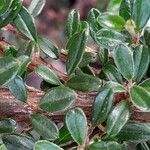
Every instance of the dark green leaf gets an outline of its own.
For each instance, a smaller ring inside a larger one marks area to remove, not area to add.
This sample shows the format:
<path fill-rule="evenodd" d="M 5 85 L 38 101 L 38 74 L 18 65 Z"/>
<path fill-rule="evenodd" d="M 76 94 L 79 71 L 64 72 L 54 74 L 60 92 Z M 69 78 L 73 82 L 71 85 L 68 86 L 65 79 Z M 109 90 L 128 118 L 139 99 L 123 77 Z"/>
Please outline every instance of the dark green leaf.
<path fill-rule="evenodd" d="M 150 111 L 150 92 L 149 92 L 145 89 L 143 87 L 134 85 L 130 90 L 130 94 L 131 98 L 132 101 L 135 106 L 143 111 L 148 112 Z"/>
<path fill-rule="evenodd" d="M 10 8 L 12 3 L 14 0 L 1 0 L 0 3 L 0 7 L 1 5 L 0 10 L 0 16 L 1 16 Z"/>
<path fill-rule="evenodd" d="M 105 28 L 108 28 L 120 31 L 121 30 L 123 30 L 125 23 L 125 21 L 121 16 L 109 14 L 108 13 L 104 13 L 97 18 L 100 25 Z"/>
<path fill-rule="evenodd" d="M 22 0 L 13 0 L 12 5 L 10 1 L 9 3 L 11 4 L 10 8 L 1 16 L 0 14 L 0 28 L 4 27 L 5 26 L 11 22 L 18 14 L 22 6 Z"/>
<path fill-rule="evenodd" d="M 57 46 L 50 41 L 49 39 L 45 38 L 39 37 L 38 41 L 41 51 L 45 53 L 47 56 L 55 59 L 58 58 L 59 54 L 59 50 Z"/>
<path fill-rule="evenodd" d="M 103 141 L 95 143 L 94 143 L 90 145 L 89 150 L 122 150 L 122 145 L 121 145 L 116 142 L 111 142 L 113 141 L 108 142 L 104 142 Z"/>
<path fill-rule="evenodd" d="M 145 79 L 142 83 L 138 84 L 150 93 L 150 78 L 146 80 Z"/>
<path fill-rule="evenodd" d="M 51 84 L 58 85 L 62 84 L 61 83 L 59 79 L 51 69 L 46 66 L 42 65 L 40 65 L 35 69 L 37 70 L 35 70 L 37 74 L 41 76 L 44 80 Z"/>
<path fill-rule="evenodd" d="M 107 121 L 106 129 L 107 135 L 111 137 L 116 136 L 127 122 L 129 118 L 129 108 L 128 103 L 127 101 L 123 101 L 116 105 L 115 107 L 109 115 Z"/>
<path fill-rule="evenodd" d="M 15 59 L 11 57 L 3 57 L 5 58 L 1 58 L 0 61 L 0 85 L 6 84 L 16 76 L 18 71 L 19 65 L 19 64 L 16 59 Z"/>
<path fill-rule="evenodd" d="M 134 123 L 130 122 L 132 123 L 127 123 L 120 132 L 117 136 L 120 141 L 124 141 L 137 142 L 147 141 L 150 140 L 150 123 Z"/>
<path fill-rule="evenodd" d="M 78 66 L 82 59 L 86 44 L 88 36 L 88 24 L 86 24 L 86 29 L 85 29 L 79 33 L 74 34 L 69 40 L 67 47 L 68 51 L 69 50 L 66 66 L 67 72 L 69 75 L 73 73 Z"/>
<path fill-rule="evenodd" d="M 95 37 L 97 44 L 100 44 L 100 46 L 107 49 L 111 49 L 118 45 L 120 43 L 122 43 L 126 41 L 126 37 L 120 33 L 119 32 L 108 29 L 103 29 L 99 30 L 96 34 Z"/>
<path fill-rule="evenodd" d="M 13 47 L 9 47 L 5 49 L 4 50 L 4 54 L 3 55 L 4 57 L 9 56 L 11 56 L 16 57 L 17 55 L 18 50 Z"/>
<path fill-rule="evenodd" d="M 55 87 L 57 88 L 53 88 L 47 93 L 45 95 L 41 100 L 39 104 L 40 108 L 44 110 L 45 111 L 52 112 L 63 111 L 69 108 L 74 102 L 76 98 L 76 95 L 74 91 L 68 88 L 64 87 Z"/>
<path fill-rule="evenodd" d="M 46 0 L 32 0 L 30 4 L 28 9 L 29 13 L 35 17 L 38 16 L 41 12 L 46 2 Z"/>
<path fill-rule="evenodd" d="M 67 81 L 67 85 L 71 88 L 76 90 L 85 92 L 86 91 L 96 91 L 100 88 L 101 84 L 101 80 L 98 78 L 91 75 L 83 74 L 79 75 L 77 75 L 72 77 L 72 78 Z"/>
<path fill-rule="evenodd" d="M 34 149 L 32 150 L 64 150 L 61 148 L 57 145 L 48 141 L 44 140 L 39 140 L 41 141 L 37 141 L 34 146 Z"/>
<path fill-rule="evenodd" d="M 75 141 L 76 142 L 80 145 L 83 145 L 86 139 L 87 134 L 88 132 L 88 128 L 87 121 L 86 117 L 84 113 L 80 108 L 76 108 L 76 109 L 71 110 L 67 112 L 66 117 L 66 124 L 69 131 L 72 137 Z"/>
<path fill-rule="evenodd" d="M 100 47 L 98 50 L 98 56 L 101 64 L 104 65 L 108 62 L 109 58 L 109 53 L 108 49 L 104 49 Z"/>
<path fill-rule="evenodd" d="M 113 93 L 111 89 L 109 88 L 105 88 L 101 90 L 96 97 L 93 105 L 92 114 L 92 123 L 93 125 L 97 125 L 105 121 L 106 120 L 109 113 L 112 107 L 113 99 Z"/>
<path fill-rule="evenodd" d="M 139 46 L 135 49 L 133 54 L 134 64 L 134 76 L 133 80 L 137 82 L 137 83 L 141 81 L 141 80 L 144 76 L 146 73 L 149 66 L 150 59 L 149 56 L 148 48 L 141 45 L 142 46 Z"/>
<path fill-rule="evenodd" d="M 29 13 L 25 7 L 22 7 L 22 8 L 17 17 L 15 18 L 14 23 L 15 25 L 21 33 L 30 39 L 37 42 L 37 32 L 35 27 L 35 23 L 33 18 Z"/>
<path fill-rule="evenodd" d="M 39 114 L 32 114 L 30 117 L 31 122 L 33 127 L 35 131 L 43 137 L 50 140 L 56 140 L 54 139 L 58 138 L 59 134 L 58 128 L 57 127 L 54 122 L 53 123 L 50 119 L 43 115 Z"/>
<path fill-rule="evenodd" d="M 150 146 L 145 142 L 141 143 L 140 143 L 136 146 L 136 150 L 150 150 Z"/>
<path fill-rule="evenodd" d="M 150 47 L 150 27 L 146 27 L 144 31 L 144 36 L 145 42 L 148 47 Z"/>
<path fill-rule="evenodd" d="M 114 65 L 108 64 L 109 65 L 105 65 L 102 69 L 105 74 L 108 78 L 110 80 L 115 81 L 122 84 L 123 82 L 122 77 L 118 70 Z"/>
<path fill-rule="evenodd" d="M 15 98 L 23 102 L 26 102 L 27 100 L 27 91 L 23 81 L 21 77 L 17 76 L 9 82 L 7 86 L 8 86 L 9 89 L 13 96 L 15 96 Z"/>
<path fill-rule="evenodd" d="M 143 28 L 146 24 L 150 17 L 150 10 L 149 12 L 150 8 L 150 1 L 148 0 L 135 0 L 133 7 L 133 19 L 135 22 L 138 29 L 139 29 Z"/>
<path fill-rule="evenodd" d="M 120 7 L 119 13 L 121 17 L 122 16 L 127 22 L 127 20 L 132 19 L 133 7 L 133 1 L 131 0 L 122 0 Z"/>
<path fill-rule="evenodd" d="M 132 79 L 134 70 L 134 65 L 133 61 L 132 52 L 129 47 L 126 46 L 122 44 L 119 44 L 114 50 L 114 55 L 113 55 L 115 63 L 121 73 L 124 77 L 125 79 L 130 80 Z"/>
<path fill-rule="evenodd" d="M 34 142 L 32 139 L 26 136 L 13 134 L 11 135 L 8 134 L 8 135 L 3 136 L 2 138 L 3 142 L 8 150 L 33 150 Z"/>
<path fill-rule="evenodd" d="M 16 122 L 14 120 L 10 119 L 4 119 L 0 121 L 0 134 L 7 133 L 12 133 L 16 128 Z"/>
<path fill-rule="evenodd" d="M 68 39 L 70 39 L 74 34 L 80 30 L 80 15 L 78 11 L 74 10 L 73 10 L 69 13 L 67 21 L 67 26 L 66 27 Z"/>

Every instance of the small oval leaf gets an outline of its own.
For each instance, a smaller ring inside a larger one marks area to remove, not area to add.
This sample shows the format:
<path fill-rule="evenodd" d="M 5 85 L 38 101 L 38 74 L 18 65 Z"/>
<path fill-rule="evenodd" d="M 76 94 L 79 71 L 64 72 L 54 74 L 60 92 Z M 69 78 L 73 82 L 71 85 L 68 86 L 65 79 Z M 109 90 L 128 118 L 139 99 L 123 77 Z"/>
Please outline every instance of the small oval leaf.
<path fill-rule="evenodd" d="M 119 44 L 114 50 L 113 55 L 115 63 L 117 67 L 121 73 L 124 77 L 125 79 L 130 80 L 132 79 L 134 70 L 134 66 L 132 53 L 129 47 L 126 46 L 122 44 Z"/>
<path fill-rule="evenodd" d="M 48 141 L 44 140 L 39 140 L 41 141 L 37 141 L 34 146 L 34 149 L 32 150 L 64 150 L 61 148 L 57 145 Z"/>
<path fill-rule="evenodd" d="M 66 117 L 66 124 L 69 131 L 72 137 L 75 141 L 76 142 L 80 145 L 82 146 L 84 143 L 85 142 L 88 131 L 88 128 L 87 121 L 86 117 L 84 113 L 80 108 L 76 108 L 76 109 L 71 110 L 67 112 Z"/>
<path fill-rule="evenodd" d="M 67 81 L 67 85 L 71 88 L 76 90 L 84 92 L 89 91 L 96 91 L 100 88 L 101 84 L 101 80 L 98 78 L 91 75 L 83 74 L 79 75 L 74 76 Z"/>
<path fill-rule="evenodd" d="M 145 89 L 143 87 L 134 85 L 130 90 L 130 94 L 131 98 L 132 101 L 135 106 L 145 112 L 149 112 L 150 110 L 150 92 L 149 92 Z"/>
<path fill-rule="evenodd" d="M 33 127 L 35 131 L 43 137 L 50 140 L 54 140 L 58 138 L 59 134 L 59 131 L 57 127 L 54 122 L 53 123 L 50 119 L 43 115 L 39 114 L 32 114 L 30 117 L 31 122 Z"/>
<path fill-rule="evenodd" d="M 57 88 L 53 88 L 47 93 L 45 95 L 41 100 L 39 104 L 40 108 L 44 110 L 45 111 L 52 112 L 63 111 L 69 108 L 74 102 L 76 98 L 76 95 L 74 91 L 68 88 L 64 87 L 55 87 Z"/>

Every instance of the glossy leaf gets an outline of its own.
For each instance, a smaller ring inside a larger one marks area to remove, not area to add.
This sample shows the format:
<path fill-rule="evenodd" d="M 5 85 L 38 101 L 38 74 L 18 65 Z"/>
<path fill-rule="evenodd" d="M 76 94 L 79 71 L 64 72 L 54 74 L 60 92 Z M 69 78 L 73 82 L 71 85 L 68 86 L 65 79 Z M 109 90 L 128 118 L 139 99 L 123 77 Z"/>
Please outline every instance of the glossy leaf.
<path fill-rule="evenodd" d="M 73 10 L 69 13 L 67 21 L 67 26 L 66 27 L 68 39 L 69 39 L 76 33 L 80 30 L 80 15 L 78 11 L 74 10 Z"/>
<path fill-rule="evenodd" d="M 144 76 L 146 73 L 149 66 L 150 60 L 148 48 L 143 46 L 141 46 L 137 47 L 134 51 L 133 55 L 134 61 L 134 76 L 133 80 L 137 82 L 137 83 L 141 81 L 141 80 Z"/>
<path fill-rule="evenodd" d="M 64 150 L 61 148 L 57 145 L 51 142 L 44 140 L 39 140 L 41 141 L 37 141 L 34 146 L 34 149 L 32 150 Z"/>
<path fill-rule="evenodd" d="M 1 16 L 7 11 L 8 11 L 9 8 L 10 10 L 11 5 L 14 0 L 1 0 L 0 3 L 0 7 L 1 5 L 0 10 L 0 16 Z"/>
<path fill-rule="evenodd" d="M 97 18 L 100 25 L 105 28 L 108 28 L 120 31 L 123 30 L 125 23 L 125 21 L 121 16 L 109 14 L 108 13 L 104 13 Z"/>
<path fill-rule="evenodd" d="M 150 78 L 143 81 L 143 82 L 139 84 L 139 85 L 149 92 L 150 94 Z"/>
<path fill-rule="evenodd" d="M 115 107 L 109 115 L 107 120 L 106 127 L 106 131 L 107 135 L 111 137 L 116 136 L 127 122 L 129 118 L 129 108 L 128 103 L 127 101 L 123 101 L 116 105 Z"/>
<path fill-rule="evenodd" d="M 0 61 L 0 85 L 2 85 L 6 84 L 16 76 L 18 71 L 19 65 L 16 59 L 15 59 L 11 57 L 3 57 L 5 58 L 1 58 Z"/>
<path fill-rule="evenodd" d="M 45 111 L 52 112 L 63 111 L 69 108 L 74 102 L 76 98 L 76 95 L 74 91 L 68 88 L 64 87 L 55 87 L 57 88 L 52 88 L 49 92 L 45 94 L 43 98 L 41 100 L 39 104 L 40 108 L 44 110 Z"/>
<path fill-rule="evenodd" d="M 15 98 L 23 102 L 26 102 L 27 100 L 27 91 L 24 83 L 21 77 L 17 76 L 9 82 L 8 85 L 7 85 L 9 89 L 13 96 L 15 96 Z"/>
<path fill-rule="evenodd" d="M 129 47 L 126 46 L 122 44 L 119 44 L 114 50 L 113 56 L 114 58 L 115 63 L 117 67 L 121 73 L 124 77 L 125 79 L 130 80 L 131 80 L 133 76 L 134 66 L 132 53 Z"/>
<path fill-rule="evenodd" d="M 146 24 L 150 17 L 150 10 L 149 12 L 150 8 L 150 1 L 148 0 L 143 0 L 145 1 L 141 0 L 135 0 L 133 7 L 133 19 L 135 22 L 138 29 L 139 29 L 143 28 Z"/>
<path fill-rule="evenodd" d="M 46 2 L 46 0 L 32 0 L 30 4 L 28 9 L 29 13 L 35 17 L 38 16 L 41 12 Z"/>
<path fill-rule="evenodd" d="M 122 84 L 123 82 L 122 77 L 120 73 L 116 67 L 110 64 L 106 65 L 105 65 L 102 70 L 103 70 L 103 71 L 108 78 L 108 79 Z"/>
<path fill-rule="evenodd" d="M 58 58 L 59 54 L 59 50 L 57 46 L 51 42 L 48 38 L 45 38 L 39 37 L 38 41 L 41 51 L 44 52 L 47 56 L 55 59 Z"/>
<path fill-rule="evenodd" d="M 98 78 L 91 75 L 83 74 L 79 75 L 74 76 L 67 81 L 67 85 L 71 88 L 76 90 L 84 92 L 87 91 L 96 91 L 100 88 L 101 84 L 101 80 Z"/>
<path fill-rule="evenodd" d="M 33 127 L 35 131 L 43 137 L 50 140 L 56 140 L 54 139 L 58 138 L 59 134 L 58 128 L 57 127 L 54 122 L 53 123 L 50 119 L 43 115 L 39 114 L 32 114 L 30 117 L 31 122 Z"/>
<path fill-rule="evenodd" d="M 14 23 L 18 30 L 24 35 L 30 39 L 37 42 L 37 32 L 35 27 L 35 23 L 33 17 L 29 14 L 28 10 L 24 7 L 23 6 L 17 17 L 15 18 Z"/>
<path fill-rule="evenodd" d="M 51 69 L 46 66 L 42 65 L 40 65 L 35 69 L 37 70 L 35 70 L 37 74 L 41 76 L 45 81 L 51 84 L 58 85 L 62 84 L 61 83 L 59 79 Z"/>
<path fill-rule="evenodd" d="M 97 142 L 90 145 L 89 150 L 123 150 L 123 146 L 117 143 L 118 142 L 114 142 L 112 141 L 108 142 L 100 141 L 102 142 Z"/>
<path fill-rule="evenodd" d="M 92 110 L 92 124 L 95 125 L 93 126 L 98 125 L 106 120 L 109 113 L 112 107 L 113 101 L 113 93 L 111 89 L 109 88 L 103 88 L 98 94 L 95 98 L 95 99 Z"/>
<path fill-rule="evenodd" d="M 75 109 L 68 111 L 66 115 L 66 124 L 69 131 L 72 137 L 75 141 L 76 142 L 80 145 L 83 145 L 86 139 L 87 133 L 88 133 L 88 129 L 87 120 L 85 115 L 83 111 L 79 108 L 75 108 Z"/>
<path fill-rule="evenodd" d="M 137 123 L 130 122 L 132 123 L 127 123 L 120 132 L 117 136 L 120 141 L 124 141 L 137 142 L 141 142 L 150 140 L 150 123 L 139 123 L 135 122 Z"/>
<path fill-rule="evenodd" d="M 8 150 L 33 150 L 34 143 L 33 139 L 30 138 L 26 136 L 14 134 L 8 135 L 10 134 L 3 136 L 2 138 L 3 142 Z"/>
<path fill-rule="evenodd" d="M 4 119 L 0 121 L 0 134 L 3 134 L 6 133 L 4 134 L 8 133 L 12 133 L 16 128 L 16 122 L 14 120 L 10 119 Z"/>
<path fill-rule="evenodd" d="M 122 0 L 111 0 L 108 5 L 107 10 L 114 13 L 118 13 L 117 12 L 120 6 Z"/>
<path fill-rule="evenodd" d="M 0 28 L 1 28 L 7 25 L 8 24 L 13 21 L 13 19 L 17 16 L 19 12 L 22 7 L 22 0 L 13 0 L 12 5 L 10 0 L 9 4 L 10 3 L 11 4 L 10 8 L 1 16 L 0 14 Z"/>
<path fill-rule="evenodd" d="M 130 94 L 131 98 L 132 101 L 135 106 L 143 111 L 148 112 L 150 111 L 150 92 L 149 92 L 145 89 L 143 87 L 134 85 L 130 90 Z"/>
<path fill-rule="evenodd" d="M 99 43 L 101 47 L 108 49 L 112 49 L 120 43 L 122 43 L 126 41 L 126 37 L 120 33 L 116 31 L 108 29 L 102 29 L 100 30 L 96 33 L 95 38 L 98 45 Z"/>
<path fill-rule="evenodd" d="M 87 23 L 87 28 L 82 31 L 79 33 L 74 34 L 69 40 L 67 48 L 69 50 L 68 55 L 66 66 L 67 72 L 69 75 L 73 73 L 78 66 L 82 59 L 86 44 L 88 36 L 88 25 Z"/>
<path fill-rule="evenodd" d="M 126 21 L 130 19 L 132 19 L 133 8 L 134 2 L 131 0 L 122 0 L 121 3 L 119 13 L 119 15 L 123 17 Z"/>

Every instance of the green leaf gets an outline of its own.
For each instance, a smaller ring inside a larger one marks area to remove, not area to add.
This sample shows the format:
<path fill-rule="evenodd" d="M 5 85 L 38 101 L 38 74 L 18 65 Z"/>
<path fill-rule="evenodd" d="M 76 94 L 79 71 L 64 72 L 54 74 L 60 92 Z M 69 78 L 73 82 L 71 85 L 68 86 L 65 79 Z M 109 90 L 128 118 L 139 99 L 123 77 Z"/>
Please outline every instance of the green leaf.
<path fill-rule="evenodd" d="M 83 111 L 79 108 L 75 108 L 75 109 L 68 111 L 66 115 L 66 124 L 69 131 L 71 135 L 75 142 L 76 142 L 80 145 L 82 146 L 84 143 L 85 142 L 88 131 L 88 129 L 87 120 L 85 115 Z"/>
<path fill-rule="evenodd" d="M 122 0 L 120 7 L 119 14 L 121 16 L 127 21 L 127 20 L 132 19 L 133 7 L 134 3 L 133 5 L 134 1 L 130 0 Z"/>
<path fill-rule="evenodd" d="M 67 86 L 68 86 L 73 89 L 84 92 L 89 91 L 96 91 L 100 88 L 101 84 L 101 80 L 98 78 L 91 75 L 83 74 L 79 75 L 74 76 L 67 81 Z"/>
<path fill-rule="evenodd" d="M 111 80 L 122 84 L 123 82 L 122 77 L 120 73 L 117 68 L 113 65 L 112 64 L 108 64 L 106 65 L 102 68 L 102 69 L 105 74 L 109 80 Z"/>
<path fill-rule="evenodd" d="M 132 79 L 134 70 L 134 66 L 132 53 L 129 47 L 126 46 L 122 44 L 119 44 L 114 50 L 113 56 L 114 58 L 115 63 L 117 67 L 121 73 L 124 77 L 125 79 L 130 80 Z"/>
<path fill-rule="evenodd" d="M 129 108 L 128 103 L 127 101 L 123 101 L 116 105 L 115 107 L 109 115 L 107 120 L 106 127 L 106 132 L 109 137 L 113 137 L 116 136 L 127 122 L 129 118 Z"/>
<path fill-rule="evenodd" d="M 112 107 L 113 101 L 113 93 L 111 89 L 109 88 L 103 88 L 98 94 L 95 98 L 95 99 L 92 110 L 92 124 L 95 125 L 93 126 L 98 125 L 106 120 L 109 113 Z"/>
<path fill-rule="evenodd" d="M 95 36 L 95 39 L 98 45 L 99 43 L 102 48 L 111 49 L 118 45 L 120 43 L 124 43 L 126 41 L 126 37 L 120 33 L 116 31 L 114 31 L 110 29 L 102 29 L 98 31 Z"/>
<path fill-rule="evenodd" d="M 115 13 L 118 12 L 120 5 L 122 0 L 111 0 L 108 5 L 107 10 Z"/>
<path fill-rule="evenodd" d="M 103 67 L 108 61 L 109 59 L 109 53 L 108 49 L 104 49 L 100 47 L 99 46 L 98 52 L 98 56 L 99 60 Z"/>
<path fill-rule="evenodd" d="M 130 90 L 130 93 L 131 99 L 134 105 L 141 110 L 145 112 L 149 112 L 150 110 L 150 92 L 149 92 L 145 89 L 143 87 L 134 85 Z"/>
<path fill-rule="evenodd" d="M 139 84 L 139 85 L 149 92 L 150 94 L 150 78 L 143 81 L 143 82 Z"/>
<path fill-rule="evenodd" d="M 35 17 L 39 15 L 41 12 L 44 6 L 45 6 L 46 0 L 32 0 L 29 6 L 28 10 L 31 15 Z"/>
<path fill-rule="evenodd" d="M 132 123 L 127 123 L 120 132 L 117 136 L 117 138 L 121 141 L 139 142 L 142 142 L 150 140 L 150 123 L 139 123 L 135 122 L 137 123 L 130 122 Z"/>
<path fill-rule="evenodd" d="M 54 140 L 58 138 L 59 134 L 59 131 L 57 127 L 54 122 L 53 123 L 50 119 L 43 115 L 39 114 L 32 114 L 30 117 L 31 122 L 33 127 L 35 131 L 43 137 L 50 140 Z"/>
<path fill-rule="evenodd" d="M 44 38 L 40 37 L 39 36 L 38 43 L 42 52 L 46 54 L 47 56 L 55 59 L 59 57 L 59 50 L 58 48 L 55 44 L 51 43 L 53 42 L 48 39 L 49 38 Z"/>
<path fill-rule="evenodd" d="M 37 70 L 35 70 L 37 74 L 41 76 L 45 81 L 51 84 L 58 85 L 62 84 L 61 83 L 59 79 L 51 69 L 46 66 L 42 65 L 40 65 L 35 69 Z"/>
<path fill-rule="evenodd" d="M 57 88 L 52 88 L 49 92 L 45 94 L 43 98 L 41 100 L 39 104 L 40 108 L 44 110 L 45 111 L 52 112 L 63 111 L 69 108 L 74 102 L 76 98 L 76 95 L 74 91 L 68 88 L 64 87 L 55 87 Z"/>
<path fill-rule="evenodd" d="M 10 10 L 11 5 L 14 0 L 1 0 L 0 3 L 0 16 L 2 16 L 9 8 Z"/>
<path fill-rule="evenodd" d="M 134 64 L 134 75 L 133 80 L 137 82 L 137 83 L 141 81 L 141 80 L 144 76 L 146 73 L 149 66 L 149 63 L 150 61 L 148 48 L 141 45 L 142 46 L 139 46 L 135 49 L 133 54 Z"/>
<path fill-rule="evenodd" d="M 144 31 L 144 39 L 147 46 L 150 47 L 150 27 L 146 27 Z"/>
<path fill-rule="evenodd" d="M 125 23 L 125 21 L 121 16 L 109 14 L 110 13 L 104 13 L 97 18 L 100 25 L 105 28 L 108 28 L 120 31 L 123 30 Z"/>
<path fill-rule="evenodd" d="M 59 138 L 54 141 L 54 143 L 58 145 L 62 145 L 74 140 L 72 138 L 70 134 L 70 133 L 66 127 L 65 126 L 63 127 L 59 130 Z"/>
<path fill-rule="evenodd" d="M 110 141 L 106 142 L 100 141 L 102 142 L 97 142 L 90 145 L 89 150 L 122 150 L 122 145 L 121 145 L 116 142 Z"/>
<path fill-rule="evenodd" d="M 8 133 L 12 133 L 16 128 L 16 122 L 14 120 L 10 119 L 4 119 L 0 121 L 0 134 L 3 134 L 6 133 L 4 134 Z"/>
<path fill-rule="evenodd" d="M 13 96 L 15 96 L 15 98 L 23 102 L 26 102 L 27 100 L 27 91 L 23 81 L 21 77 L 19 76 L 17 76 L 9 82 L 8 85 L 7 85 L 9 89 Z"/>
<path fill-rule="evenodd" d="M 37 32 L 35 27 L 35 23 L 33 18 L 29 13 L 25 7 L 22 7 L 22 8 L 19 13 L 17 17 L 15 18 L 14 23 L 18 30 L 24 35 L 30 39 L 37 42 Z"/>
<path fill-rule="evenodd" d="M 10 8 L 1 16 L 0 14 L 0 28 L 4 27 L 5 26 L 11 22 L 18 14 L 20 10 L 22 7 L 22 0 L 13 0 L 12 5 L 10 1 L 9 3 L 11 4 Z"/>
<path fill-rule="evenodd" d="M 133 19 L 135 22 L 138 29 L 139 30 L 145 26 L 148 21 L 150 17 L 150 10 L 149 12 L 150 8 L 150 1 L 148 0 L 143 0 L 145 1 L 141 0 L 135 0 L 133 7 Z"/>
<path fill-rule="evenodd" d="M 104 87 L 109 88 L 111 88 L 114 93 L 125 92 L 126 90 L 124 86 L 116 82 L 110 81 L 108 81 L 104 86 Z"/>
<path fill-rule="evenodd" d="M 37 141 L 34 146 L 34 149 L 32 150 L 64 150 L 61 148 L 57 145 L 48 141 L 44 140 L 39 140 L 41 141 Z"/>
<path fill-rule="evenodd" d="M 136 150 L 150 150 L 150 146 L 145 142 L 141 143 L 140 143 L 136 146 Z"/>
<path fill-rule="evenodd" d="M 3 136 L 2 138 L 3 142 L 8 150 L 33 150 L 34 143 L 33 139 L 30 138 L 26 136 L 14 134 L 8 135 L 10 134 Z"/>
<path fill-rule="evenodd" d="M 8 150 L 5 146 L 4 144 L 0 146 L 0 150 Z"/>
<path fill-rule="evenodd" d="M 66 27 L 68 39 L 69 39 L 76 33 L 80 30 L 80 15 L 78 11 L 77 10 L 73 10 L 69 13 L 67 21 L 67 26 Z"/>
<path fill-rule="evenodd" d="M 86 29 L 85 29 L 79 33 L 74 34 L 69 40 L 67 47 L 68 51 L 69 49 L 67 61 L 66 66 L 67 72 L 70 76 L 73 73 L 78 66 L 82 59 L 86 44 L 88 36 L 88 25 L 86 22 Z"/>
<path fill-rule="evenodd" d="M 0 61 L 0 85 L 2 85 L 6 84 L 16 76 L 18 71 L 19 65 L 19 64 L 16 59 L 15 59 L 11 57 L 3 57 L 5 58 L 1 58 Z"/>

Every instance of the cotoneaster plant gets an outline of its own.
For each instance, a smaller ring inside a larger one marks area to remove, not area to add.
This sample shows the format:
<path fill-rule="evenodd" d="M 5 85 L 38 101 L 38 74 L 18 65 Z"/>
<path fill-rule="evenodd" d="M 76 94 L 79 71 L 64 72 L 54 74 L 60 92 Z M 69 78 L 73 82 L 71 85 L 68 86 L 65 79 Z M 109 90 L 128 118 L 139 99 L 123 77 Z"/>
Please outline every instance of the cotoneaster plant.
<path fill-rule="evenodd" d="M 150 17 L 150 0 L 111 0 L 107 12 L 102 13 L 95 8 L 91 9 L 86 20 L 81 22 L 78 10 L 73 10 L 69 13 L 66 25 L 67 41 L 65 50 L 60 50 L 53 42 L 46 38 L 41 37 L 37 32 L 35 25 L 35 18 L 41 11 L 45 4 L 45 0 L 32 0 L 28 8 L 23 7 L 21 0 L 0 0 L 0 29 L 2 33 L 11 32 L 18 38 L 17 42 L 13 44 L 3 36 L 0 41 L 0 81 L 1 103 L 8 89 L 17 100 L 22 102 L 24 106 L 29 108 L 28 121 L 24 124 L 28 123 L 29 127 L 24 129 L 24 132 L 20 132 L 18 127 L 19 125 L 12 116 L 3 115 L 2 111 L 3 105 L 0 106 L 0 140 L 0 150 L 61 150 L 65 149 L 76 150 L 129 150 L 128 142 L 133 142 L 136 146 L 135 150 L 150 150 L 150 144 L 150 71 L 149 67 L 150 59 L 150 28 L 147 23 Z M 38 76 L 42 78 L 41 88 L 42 92 L 26 85 L 26 79 L 30 72 L 35 72 Z M 47 58 L 56 59 L 63 61 L 66 67 L 66 72 L 62 72 L 46 61 Z M 31 99 L 41 98 L 32 105 Z M 40 95 L 30 95 L 33 91 Z M 52 121 L 54 117 L 57 122 Z M 140 115 L 146 116 L 144 119 Z M 10 96 L 5 99 L 12 97 Z"/>

